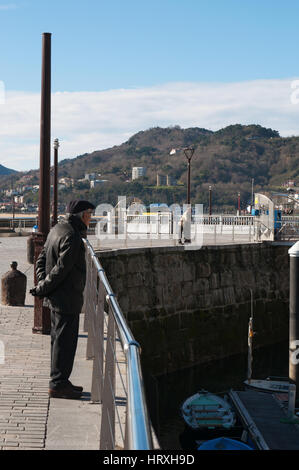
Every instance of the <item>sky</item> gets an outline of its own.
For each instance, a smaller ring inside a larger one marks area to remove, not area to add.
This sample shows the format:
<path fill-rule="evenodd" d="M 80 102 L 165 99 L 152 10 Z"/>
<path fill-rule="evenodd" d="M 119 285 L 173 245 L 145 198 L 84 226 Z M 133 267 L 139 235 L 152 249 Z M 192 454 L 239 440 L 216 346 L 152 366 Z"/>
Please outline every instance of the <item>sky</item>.
<path fill-rule="evenodd" d="M 121 144 L 136 132 L 157 126 L 201 127 L 216 130 L 231 124 L 259 124 L 279 131 L 282 136 L 299 135 L 299 63 L 298 56 L 299 30 L 298 26 L 299 0 L 79 0 L 0 0 L 0 164 L 22 171 L 39 168 L 41 65 L 42 32 L 52 32 L 52 105 L 51 136 L 60 140 L 59 159 L 76 157 L 81 154 Z"/>

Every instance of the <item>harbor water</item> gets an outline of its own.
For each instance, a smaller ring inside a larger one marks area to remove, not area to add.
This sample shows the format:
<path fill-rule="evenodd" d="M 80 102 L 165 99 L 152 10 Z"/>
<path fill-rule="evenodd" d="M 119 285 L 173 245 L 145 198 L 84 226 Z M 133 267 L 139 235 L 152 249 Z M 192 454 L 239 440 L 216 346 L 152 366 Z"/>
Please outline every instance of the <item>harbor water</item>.
<path fill-rule="evenodd" d="M 247 377 L 247 369 L 248 359 L 247 354 L 241 354 L 224 359 L 211 362 L 191 368 L 155 378 L 150 380 L 150 396 L 149 405 L 151 417 L 161 448 L 169 450 L 182 449 L 182 436 L 186 427 L 180 411 L 181 406 L 185 399 L 202 389 L 215 393 L 227 392 L 231 389 L 238 390 L 244 390 L 244 381 Z M 288 341 L 254 350 L 253 355 L 252 378 L 259 379 L 264 379 L 270 376 L 288 377 L 289 360 Z"/>

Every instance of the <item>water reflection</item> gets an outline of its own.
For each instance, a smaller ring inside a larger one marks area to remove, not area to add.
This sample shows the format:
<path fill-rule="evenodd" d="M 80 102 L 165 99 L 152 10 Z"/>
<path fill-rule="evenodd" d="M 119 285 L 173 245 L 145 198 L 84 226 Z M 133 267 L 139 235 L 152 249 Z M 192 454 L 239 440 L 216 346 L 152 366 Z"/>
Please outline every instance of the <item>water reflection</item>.
<path fill-rule="evenodd" d="M 150 384 L 147 386 L 149 399 L 148 403 L 152 421 L 162 448 L 172 450 L 181 448 L 179 436 L 185 430 L 185 425 L 180 413 L 180 406 L 186 398 L 202 388 L 215 393 L 231 389 L 240 390 L 244 389 L 243 382 L 247 376 L 247 353 L 212 362 L 150 380 Z M 256 350 L 254 350 L 253 357 L 252 378 L 263 379 L 270 375 L 284 377 L 288 376 L 288 340 L 280 343 Z"/>

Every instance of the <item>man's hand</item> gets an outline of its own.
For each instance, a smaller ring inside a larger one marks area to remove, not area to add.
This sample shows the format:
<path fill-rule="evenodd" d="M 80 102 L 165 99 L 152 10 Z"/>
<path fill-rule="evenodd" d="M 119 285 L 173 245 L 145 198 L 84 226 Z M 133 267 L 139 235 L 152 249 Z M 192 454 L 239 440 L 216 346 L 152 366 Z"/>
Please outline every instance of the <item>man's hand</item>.
<path fill-rule="evenodd" d="M 29 292 L 31 293 L 31 295 L 39 297 L 43 297 L 43 296 L 37 293 L 37 287 L 32 288 Z"/>

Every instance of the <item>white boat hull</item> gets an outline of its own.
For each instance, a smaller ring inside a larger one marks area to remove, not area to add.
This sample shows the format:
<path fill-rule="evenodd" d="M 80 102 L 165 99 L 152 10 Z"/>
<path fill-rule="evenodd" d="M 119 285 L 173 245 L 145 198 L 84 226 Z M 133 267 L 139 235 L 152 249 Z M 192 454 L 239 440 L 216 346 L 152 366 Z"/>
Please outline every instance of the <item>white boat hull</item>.
<path fill-rule="evenodd" d="M 264 379 L 266 380 L 250 379 L 252 380 L 248 380 L 244 381 L 245 386 L 249 388 L 255 389 L 261 391 L 271 393 L 288 393 L 289 389 L 289 383 L 285 381 L 274 380 Z"/>
<path fill-rule="evenodd" d="M 195 430 L 206 428 L 209 429 L 219 428 L 224 429 L 229 429 L 235 425 L 235 415 L 227 401 L 219 396 L 204 391 L 196 394 L 188 398 L 183 404 L 181 409 L 183 418 L 189 427 Z"/>

